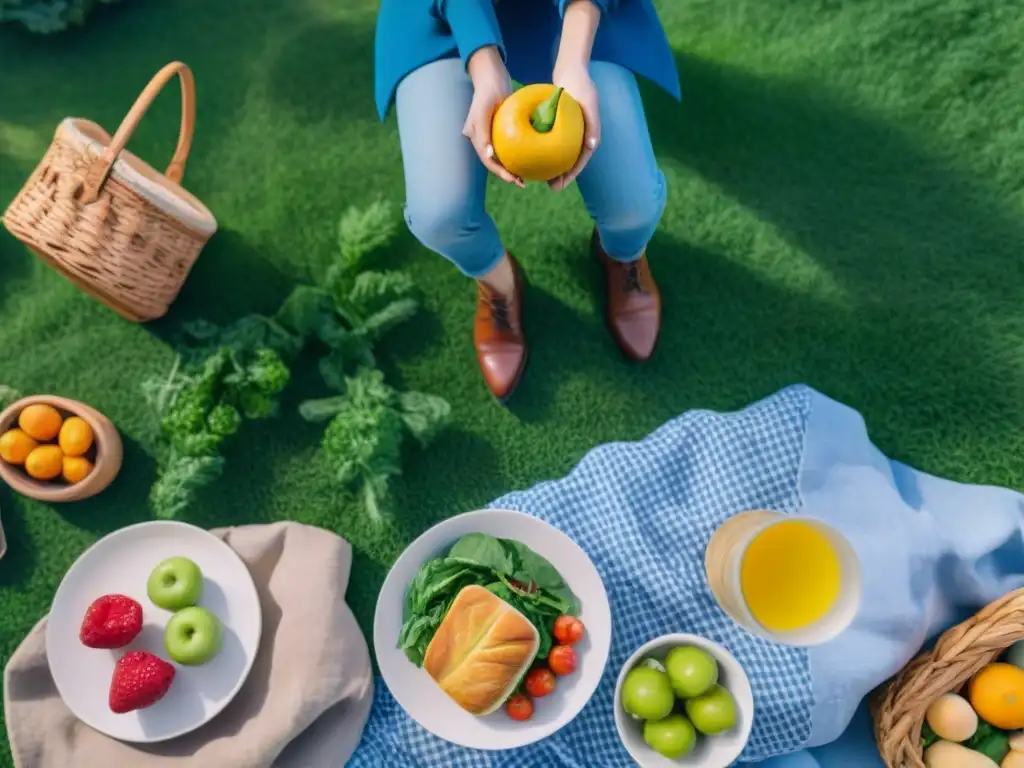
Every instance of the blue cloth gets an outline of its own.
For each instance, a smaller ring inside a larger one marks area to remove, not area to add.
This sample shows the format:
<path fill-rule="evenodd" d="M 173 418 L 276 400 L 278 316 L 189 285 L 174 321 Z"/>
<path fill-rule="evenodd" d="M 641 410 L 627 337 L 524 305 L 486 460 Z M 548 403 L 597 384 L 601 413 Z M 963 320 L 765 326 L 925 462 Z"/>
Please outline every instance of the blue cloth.
<path fill-rule="evenodd" d="M 958 485 L 889 460 L 873 446 L 859 414 L 805 386 L 792 387 L 734 414 L 690 411 L 638 442 L 605 445 L 591 451 L 567 477 L 498 499 L 492 506 L 526 511 L 559 526 L 588 552 L 603 578 L 612 606 L 614 634 L 608 669 L 592 701 L 571 724 L 550 738 L 514 753 L 470 752 L 434 738 L 403 714 L 381 681 L 364 738 L 351 763 L 358 768 L 389 764 L 416 766 L 625 766 L 631 764 L 615 733 L 612 698 L 616 676 L 625 659 L 642 643 L 665 632 L 686 631 L 712 638 L 731 649 L 750 677 L 756 703 L 753 730 L 742 761 L 765 761 L 768 768 L 869 768 L 878 758 L 861 703 L 865 695 L 904 665 L 928 638 L 962 616 L 963 610 L 989 601 L 1024 583 L 1024 495 L 998 488 Z M 732 514 L 757 507 L 805 515 L 826 521 L 846 535 L 861 559 L 864 578 L 862 607 L 851 626 L 833 641 L 808 649 L 784 647 L 750 635 L 722 614 L 707 588 L 702 557 L 713 530 Z"/>
<path fill-rule="evenodd" d="M 503 258 L 506 250 L 495 223 L 486 211 L 485 192 L 489 173 L 461 131 L 473 97 L 473 87 L 458 59 L 443 59 L 416 69 L 398 87 L 396 102 L 406 189 L 405 222 L 420 244 L 452 261 L 467 277 L 482 278 Z M 592 60 L 589 71 L 601 94 L 602 142 L 576 181 L 607 254 L 621 261 L 632 261 L 642 255 L 660 220 L 666 201 L 666 183 L 655 157 L 635 76 L 621 66 Z"/>
<path fill-rule="evenodd" d="M 522 83 L 549 82 L 566 0 L 503 0 L 495 6 L 493 0 L 382 0 L 378 13 L 375 37 L 375 98 L 379 117 L 383 120 L 390 109 L 397 86 L 407 75 L 424 65 L 442 58 L 460 57 L 464 67 L 473 53 L 481 47 L 493 45 L 499 48 L 514 79 Z M 680 86 L 674 58 L 651 0 L 593 0 L 603 11 L 592 53 L 592 60 L 618 64 L 650 80 L 676 97 L 680 98 Z"/>

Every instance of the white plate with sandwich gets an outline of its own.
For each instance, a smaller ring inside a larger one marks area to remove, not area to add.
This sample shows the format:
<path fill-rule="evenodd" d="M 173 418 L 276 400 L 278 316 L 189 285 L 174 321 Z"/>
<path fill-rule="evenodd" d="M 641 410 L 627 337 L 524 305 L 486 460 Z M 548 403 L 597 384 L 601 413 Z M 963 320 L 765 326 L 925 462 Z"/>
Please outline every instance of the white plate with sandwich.
<path fill-rule="evenodd" d="M 374 647 L 383 679 L 396 700 L 417 723 L 440 738 L 471 749 L 500 750 L 521 747 L 548 737 L 572 721 L 593 695 L 605 670 L 611 643 L 611 615 L 607 596 L 598 572 L 584 551 L 561 531 L 534 516 L 507 510 L 482 510 L 447 519 L 425 532 L 405 550 L 388 574 L 378 598 L 374 624 Z"/>

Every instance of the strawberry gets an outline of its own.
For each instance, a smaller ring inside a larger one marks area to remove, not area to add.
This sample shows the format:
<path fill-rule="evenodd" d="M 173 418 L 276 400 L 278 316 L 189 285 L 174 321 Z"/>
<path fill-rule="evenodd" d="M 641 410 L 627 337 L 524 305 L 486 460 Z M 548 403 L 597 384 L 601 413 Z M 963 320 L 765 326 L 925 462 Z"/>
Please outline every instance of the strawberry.
<path fill-rule="evenodd" d="M 151 653 L 144 651 L 131 651 L 122 656 L 115 665 L 109 695 L 109 706 L 112 712 L 120 714 L 148 707 L 160 700 L 168 691 L 175 676 L 175 668 L 169 663 Z"/>
<path fill-rule="evenodd" d="M 97 599 L 87 609 L 79 633 L 80 641 L 87 647 L 101 649 L 115 649 L 128 645 L 141 631 L 143 622 L 142 607 L 138 602 L 126 596 L 118 594 L 108 594 Z"/>

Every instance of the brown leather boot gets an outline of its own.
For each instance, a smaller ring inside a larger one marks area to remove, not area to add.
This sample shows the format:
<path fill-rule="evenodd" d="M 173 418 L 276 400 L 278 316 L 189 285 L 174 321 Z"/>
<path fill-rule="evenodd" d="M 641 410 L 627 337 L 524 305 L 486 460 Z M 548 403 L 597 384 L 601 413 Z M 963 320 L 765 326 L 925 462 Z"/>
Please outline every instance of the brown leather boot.
<path fill-rule="evenodd" d="M 482 281 L 478 281 L 478 299 L 474 325 L 474 341 L 478 362 L 487 386 L 502 403 L 509 398 L 521 378 L 527 359 L 527 348 L 521 320 L 523 285 L 521 269 L 515 259 L 508 254 L 515 276 L 515 293 L 511 298 L 503 295 Z"/>
<path fill-rule="evenodd" d="M 658 339 L 661 322 L 661 301 L 660 292 L 650 272 L 646 255 L 633 262 L 620 262 L 613 259 L 605 252 L 595 228 L 590 245 L 594 256 L 604 266 L 606 285 L 606 320 L 615 340 L 626 356 L 635 361 L 646 361 L 651 357 Z"/>

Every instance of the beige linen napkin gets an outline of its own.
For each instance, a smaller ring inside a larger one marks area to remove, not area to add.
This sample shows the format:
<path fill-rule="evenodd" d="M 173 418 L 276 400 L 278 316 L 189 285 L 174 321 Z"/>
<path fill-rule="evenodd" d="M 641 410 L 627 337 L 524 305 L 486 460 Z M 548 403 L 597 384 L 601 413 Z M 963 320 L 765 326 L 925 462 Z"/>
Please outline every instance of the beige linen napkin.
<path fill-rule="evenodd" d="M 262 606 L 263 628 L 259 651 L 247 681 L 231 704 L 205 726 L 180 738 L 153 745 L 128 745 L 94 731 L 72 715 L 58 694 L 49 671 L 45 650 L 45 618 L 38 623 L 11 658 L 3 674 L 6 723 L 15 763 L 19 768 L 160 768 L 187 765 L 245 768 L 268 766 L 287 768 L 334 768 L 344 765 L 358 744 L 371 707 L 373 686 L 368 646 L 344 598 L 350 574 L 352 556 L 349 542 L 323 529 L 287 522 L 213 530 L 242 557 L 254 578 Z"/>

